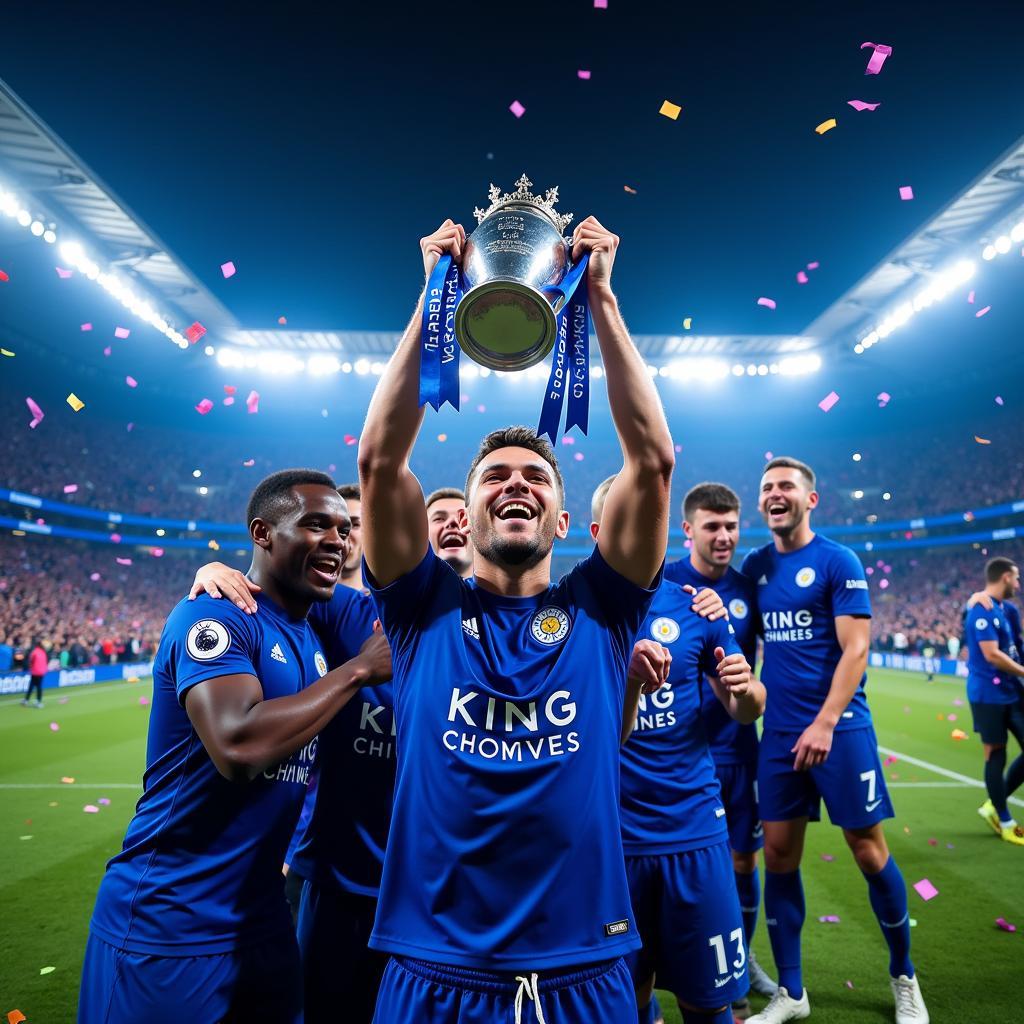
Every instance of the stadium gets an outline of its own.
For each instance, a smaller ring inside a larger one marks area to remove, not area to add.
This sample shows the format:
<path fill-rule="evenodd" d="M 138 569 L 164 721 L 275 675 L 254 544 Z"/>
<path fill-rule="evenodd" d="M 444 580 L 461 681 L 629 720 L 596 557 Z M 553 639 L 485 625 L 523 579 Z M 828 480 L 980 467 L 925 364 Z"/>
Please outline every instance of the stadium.
<path fill-rule="evenodd" d="M 189 693 L 166 695 L 171 634 L 164 630 L 201 567 L 214 561 L 245 574 L 261 555 L 251 515 L 259 483 L 295 466 L 362 488 L 363 531 L 393 530 L 387 542 L 366 540 L 367 569 L 384 582 L 409 578 L 428 544 L 393 574 L 377 570 L 417 537 L 373 478 L 379 437 L 394 438 L 393 390 L 406 322 L 420 345 L 421 257 L 453 254 L 445 217 L 473 232 L 490 186 L 514 191 L 522 174 L 539 195 L 557 184 L 566 234 L 591 249 L 586 429 L 556 427 L 551 439 L 565 503 L 550 559 L 551 580 L 575 579 L 581 563 L 621 569 L 592 497 L 611 476 L 649 465 L 659 434 L 660 403 L 675 463 L 666 492 L 668 563 L 689 564 L 698 555 L 684 500 L 694 487 L 715 480 L 736 494 L 733 569 L 781 542 L 764 488 L 777 457 L 814 468 L 811 527 L 856 564 L 834 618 L 870 622 L 864 726 L 871 725 L 893 813 L 883 825 L 900 899 L 874 888 L 855 841 L 880 821 L 847 823 L 822 788 L 826 811 L 788 868 L 773 870 L 756 845 L 760 885 L 748 934 L 738 931 L 744 980 L 724 1005 L 689 995 L 634 906 L 599 921 L 631 964 L 621 932 L 639 933 L 658 999 L 646 999 L 634 966 L 628 1014 L 573 1011 L 555 989 L 567 970 L 589 979 L 607 956 L 546 952 L 549 940 L 527 911 L 509 912 L 500 948 L 531 938 L 534 956 L 410 953 L 377 919 L 382 972 L 388 955 L 413 958 L 408 979 L 452 986 L 471 971 L 493 971 L 511 990 L 504 1016 L 431 1016 L 387 974 L 375 1019 L 478 1024 L 482 1020 L 613 1023 L 788 1020 L 755 985 L 745 952 L 795 996 L 803 979 L 812 1018 L 846 1024 L 893 1019 L 894 983 L 919 978 L 927 1015 L 895 998 L 899 1022 L 1012 1020 L 1024 929 L 1024 843 L 1002 813 L 978 816 L 1001 785 L 1007 814 L 1021 816 L 1024 790 L 1013 795 L 1015 732 L 1003 744 L 978 731 L 971 626 L 994 614 L 967 607 L 984 590 L 1009 607 L 1015 588 L 998 589 L 1024 557 L 1024 123 L 1015 73 L 1024 15 L 1003 3 L 980 3 L 966 25 L 961 9 L 859 4 L 828 11 L 807 4 L 773 14 L 577 0 L 553 14 L 550 3 L 245 15 L 181 4 L 173 18 L 124 6 L 90 13 L 68 4 L 10 12 L 0 33 L 0 791 L 8 866 L 0 881 L 0 1012 L 11 1022 L 157 1020 L 111 990 L 105 1016 L 84 1003 L 95 942 L 123 957 L 185 960 L 89 932 L 99 890 L 153 784 L 163 716 L 177 714 L 206 770 L 225 775 Z M 425 496 L 442 488 L 480 494 L 490 477 L 467 475 L 484 435 L 514 423 L 534 428 L 554 377 L 549 356 L 526 369 L 496 369 L 461 353 L 450 402 L 427 410 L 408 463 Z M 342 819 L 361 786 L 390 814 L 393 798 L 399 839 L 379 851 L 397 910 L 434 863 L 434 850 L 413 851 L 420 810 L 402 803 L 425 791 L 411 777 L 403 785 L 402 739 L 411 735 L 396 706 L 386 748 L 400 784 L 371 782 L 360 763 L 344 778 L 346 800 L 317 814 Z M 429 797 L 439 836 L 474 785 L 460 789 L 474 762 L 440 744 Z M 802 877 L 803 932 L 796 931 L 795 965 L 781 956 L 768 875 Z M 579 790 L 579 838 L 530 807 L 542 835 L 563 837 L 582 887 L 611 833 L 587 822 Z M 531 734 L 584 715 L 568 698 L 517 705 L 515 690 L 497 717 Z M 348 565 L 395 654 L 395 692 L 415 673 L 382 587 Z M 174 983 L 155 985 L 172 1016 L 158 1019 L 298 1021 L 297 1011 L 200 1011 L 173 1005 Z M 586 602 L 571 615 L 545 604 L 532 631 L 543 655 L 582 624 Z M 461 737 L 482 723 L 486 701 L 462 688 L 440 696 Z M 317 727 L 297 727 L 279 762 L 322 755 L 335 709 Z M 773 695 L 766 602 L 749 691 Z M 608 228 L 621 334 L 595 283 Z M 453 103 L 423 66 L 459 53 L 461 87 Z M 649 497 L 606 491 L 609 509 L 634 501 L 637 521 L 661 524 Z M 622 872 L 617 804 L 600 818 L 613 823 L 618 861 L 595 883 L 595 904 Z M 1023 707 L 1020 683 L 1000 661 L 998 707 Z M 193 961 L 227 954 L 246 942 L 246 907 L 233 946 L 189 947 Z M 316 653 L 323 685 L 358 657 Z M 370 1024 L 376 980 L 368 1009 L 334 1003 L 332 1019 Z M 648 582 L 601 577 L 623 605 Z M 676 666 L 680 615 L 646 640 L 662 638 Z M 461 640 L 480 643 L 483 614 L 463 611 Z M 493 879 L 528 875 L 518 851 Z M 574 731 L 545 734 L 552 763 Z M 667 759 L 647 766 L 653 806 Z M 611 670 L 596 654 L 585 683 L 596 686 Z M 462 911 L 431 890 L 438 921 Z M 888 933 L 887 912 L 904 919 L 909 939 Z M 912 942 L 913 967 L 885 973 Z M 816 569 L 800 568 L 795 586 L 809 588 Z M 500 826 L 478 809 L 480 836 Z"/>

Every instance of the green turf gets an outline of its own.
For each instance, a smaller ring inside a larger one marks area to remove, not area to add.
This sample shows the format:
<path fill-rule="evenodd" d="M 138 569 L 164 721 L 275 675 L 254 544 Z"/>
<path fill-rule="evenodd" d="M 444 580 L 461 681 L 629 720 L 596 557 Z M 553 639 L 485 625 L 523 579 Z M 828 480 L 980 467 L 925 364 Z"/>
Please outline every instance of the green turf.
<path fill-rule="evenodd" d="M 48 695 L 45 709 L 22 708 L 14 698 L 0 698 L 0 804 L 5 869 L 0 884 L 0 1022 L 16 1007 L 34 1024 L 73 1021 L 80 966 L 92 903 L 106 858 L 118 848 L 139 791 L 149 707 L 138 702 L 150 689 L 146 681 L 78 688 Z M 1009 1021 L 1024 953 L 1024 850 L 998 841 L 975 814 L 983 792 L 900 760 L 886 769 L 887 779 L 902 784 L 950 782 L 950 788 L 902 786 L 891 791 L 900 816 L 887 829 L 891 847 L 910 885 L 927 876 L 940 894 L 927 904 L 910 891 L 915 960 L 934 1021 Z M 804 938 L 805 973 L 815 1020 L 837 1024 L 892 1020 L 884 944 L 868 905 L 865 887 L 836 829 L 826 824 L 810 827 L 804 874 L 809 916 Z M 980 778 L 981 752 L 976 737 L 957 743 L 949 735 L 958 726 L 970 732 L 969 710 L 952 702 L 964 696 L 962 682 L 926 681 L 923 676 L 874 670 L 869 691 L 881 745 L 974 779 Z M 762 924 L 754 943 L 758 957 L 769 970 L 773 964 Z M 998 930 L 993 923 L 1000 915 L 1023 927 L 1016 935 Z M 667 1021 L 677 1024 L 680 1019 L 671 999 L 662 992 Z M 836 914 L 842 919 L 838 925 L 818 924 L 818 916 Z M 86 803 L 100 806 L 99 814 L 82 813 Z"/>

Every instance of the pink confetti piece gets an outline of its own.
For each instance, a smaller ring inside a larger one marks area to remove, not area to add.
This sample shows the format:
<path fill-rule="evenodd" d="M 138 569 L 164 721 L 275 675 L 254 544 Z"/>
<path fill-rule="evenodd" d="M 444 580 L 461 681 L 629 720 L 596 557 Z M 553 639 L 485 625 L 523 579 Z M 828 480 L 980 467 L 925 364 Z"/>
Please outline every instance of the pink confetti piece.
<path fill-rule="evenodd" d="M 575 445 L 575 436 L 562 436 L 561 441 L 562 445 Z"/>
<path fill-rule="evenodd" d="M 936 897 L 939 893 L 936 887 L 926 878 L 917 882 L 912 886 L 922 899 L 927 902 Z"/>
<path fill-rule="evenodd" d="M 88 804 L 83 807 L 83 813 L 89 813 L 94 814 L 99 813 L 99 809 L 96 805 Z"/>
<path fill-rule="evenodd" d="M 912 186 L 901 186 L 899 189 L 900 200 L 907 201 L 914 199 L 914 195 Z"/>
<path fill-rule="evenodd" d="M 934 838 L 928 838 L 928 845 L 934 847 L 938 845 L 938 840 Z"/>
<path fill-rule="evenodd" d="M 230 395 L 234 395 L 237 390 L 237 386 L 225 384 L 223 387 L 225 394 Z"/>
<path fill-rule="evenodd" d="M 802 285 L 808 283 L 809 279 L 808 274 L 802 270 L 797 272 L 796 277 L 797 282 Z"/>
<path fill-rule="evenodd" d="M 1002 406 L 1004 405 L 1004 401 L 1002 397 L 997 395 L 994 400 L 997 405 Z"/>
<path fill-rule="evenodd" d="M 967 301 L 969 304 L 973 304 L 975 301 L 975 290 L 972 289 L 968 294 Z"/>
<path fill-rule="evenodd" d="M 130 333 L 130 329 L 119 326 L 115 328 L 114 334 L 116 338 L 121 339 L 125 339 L 129 337 Z"/>
<path fill-rule="evenodd" d="M 149 703 L 149 699 L 145 696 L 139 696 L 138 702 L 140 706 L 147 706 Z"/>
<path fill-rule="evenodd" d="M 879 408 L 884 408 L 888 404 L 891 399 L 891 395 L 887 392 L 882 391 L 876 397 L 879 403 Z"/>
<path fill-rule="evenodd" d="M 1004 917 L 1000 917 L 995 920 L 996 926 L 1000 929 L 1010 933 L 1013 933 L 1017 931 L 1016 925 L 1009 923 Z"/>
<path fill-rule="evenodd" d="M 826 915 L 818 917 L 819 923 L 823 923 L 836 924 L 840 923 L 840 917 L 837 915 Z"/>
<path fill-rule="evenodd" d="M 32 418 L 29 424 L 30 428 L 35 429 L 44 418 L 45 414 L 39 405 L 30 397 L 25 397 L 26 404 L 32 414 Z"/>
<path fill-rule="evenodd" d="M 861 44 L 860 49 L 869 48 L 873 48 L 873 53 L 869 60 L 865 70 L 865 74 L 875 75 L 880 72 L 885 61 L 893 52 L 891 46 L 884 44 L 876 44 L 872 42 L 865 42 Z"/>
<path fill-rule="evenodd" d="M 134 388 L 138 387 L 138 383 L 136 379 L 130 375 L 125 376 L 125 382 L 129 387 Z"/>
<path fill-rule="evenodd" d="M 93 572 L 89 577 L 91 581 L 96 582 L 101 579 L 101 575 L 97 572 Z"/>
<path fill-rule="evenodd" d="M 854 985 L 852 981 L 850 980 L 846 980 L 845 982 L 845 986 L 849 989 L 854 989 Z"/>
<path fill-rule="evenodd" d="M 880 102 L 872 103 L 860 100 L 851 100 L 847 103 L 856 110 L 861 111 L 867 110 L 872 111 L 876 110 L 881 104 Z"/>
<path fill-rule="evenodd" d="M 110 798 L 103 797 L 98 799 L 97 803 L 102 806 L 109 806 L 111 803 Z"/>
<path fill-rule="evenodd" d="M 78 488 L 77 484 L 71 483 L 73 484 L 67 484 L 63 486 L 63 494 L 72 494 L 77 492 Z"/>
<path fill-rule="evenodd" d="M 130 558 L 117 557 L 116 560 L 117 564 L 124 566 L 128 566 L 132 565 L 132 559 Z"/>
<path fill-rule="evenodd" d="M 964 701 L 958 697 L 953 700 L 953 706 L 964 706 Z"/>
<path fill-rule="evenodd" d="M 213 402 L 207 398 L 203 398 L 195 407 L 196 411 L 201 415 L 206 415 L 213 407 Z"/>
<path fill-rule="evenodd" d="M 678 444 L 677 443 L 674 447 L 677 454 L 682 452 L 682 445 Z"/>
<path fill-rule="evenodd" d="M 0 281 L 5 282 L 9 282 L 10 278 L 6 271 L 0 270 Z"/>
<path fill-rule="evenodd" d="M 948 721 L 954 722 L 957 721 L 957 715 L 954 713 L 950 713 L 946 716 Z"/>
<path fill-rule="evenodd" d="M 608 0 L 594 0 L 593 5 L 595 9 L 607 9 L 608 5 Z"/>
<path fill-rule="evenodd" d="M 234 396 L 228 395 L 223 399 L 222 404 L 225 406 L 232 406 L 235 402 Z"/>
<path fill-rule="evenodd" d="M 111 346 L 106 346 L 103 350 L 103 355 L 108 358 L 112 352 Z"/>
<path fill-rule="evenodd" d="M 92 331 L 93 327 L 92 323 L 84 323 L 80 325 L 80 330 L 83 332 Z"/>
<path fill-rule="evenodd" d="M 577 75 L 578 79 L 585 80 L 590 80 L 591 76 L 591 72 L 588 70 L 583 70 L 581 69 L 577 71 Z"/>
<path fill-rule="evenodd" d="M 808 263 L 806 268 L 808 271 L 812 271 L 818 269 L 820 264 L 817 260 L 812 262 Z"/>
<path fill-rule="evenodd" d="M 526 109 L 518 100 L 514 100 L 508 109 L 510 110 L 517 119 L 522 117 Z"/>
<path fill-rule="evenodd" d="M 208 331 L 200 322 L 196 321 L 184 332 L 186 339 L 192 344 L 196 344 Z"/>
<path fill-rule="evenodd" d="M 60 727 L 57 722 L 50 722 L 49 727 L 51 731 L 55 732 L 59 731 Z"/>
<path fill-rule="evenodd" d="M 255 463 L 254 459 L 243 460 L 242 466 L 247 467 L 252 467 Z"/>
<path fill-rule="evenodd" d="M 121 535 L 115 532 L 110 534 L 110 540 L 112 543 L 119 544 L 122 539 Z"/>
<path fill-rule="evenodd" d="M 151 549 L 150 553 L 152 557 L 159 558 L 164 556 L 165 552 L 164 548 L 155 547 Z"/>
<path fill-rule="evenodd" d="M 987 305 L 975 313 L 975 317 L 978 318 L 985 316 L 991 309 L 991 305 Z"/>
<path fill-rule="evenodd" d="M 583 461 L 585 457 L 583 452 L 576 452 L 574 455 L 574 461 Z"/>
<path fill-rule="evenodd" d="M 236 267 L 232 261 L 224 262 L 220 267 L 221 271 L 225 279 L 229 278 L 235 275 L 236 271 Z"/>
<path fill-rule="evenodd" d="M 344 443 L 348 446 L 355 446 L 358 442 L 358 438 L 354 435 L 348 434 L 344 434 Z"/>
<path fill-rule="evenodd" d="M 834 391 L 832 391 L 818 403 L 819 408 L 826 413 L 832 409 L 841 397 Z"/>
<path fill-rule="evenodd" d="M 129 422 L 126 426 L 126 430 L 127 432 L 131 432 L 132 431 L 134 427 L 134 423 L 133 422 Z"/>
<path fill-rule="evenodd" d="M 897 763 L 899 759 L 893 755 L 888 755 L 884 760 L 883 765 L 886 766 Z"/>
<path fill-rule="evenodd" d="M 60 279 L 68 279 L 72 277 L 74 272 L 72 270 L 68 270 L 59 266 L 55 266 L 55 270 L 57 274 Z"/>
<path fill-rule="evenodd" d="M 246 399 L 246 403 L 249 414 L 257 414 L 259 410 L 259 404 L 260 396 L 258 392 L 252 389 Z"/>
<path fill-rule="evenodd" d="M 821 854 L 821 859 L 826 862 L 834 862 L 835 858 L 832 854 Z"/>
<path fill-rule="evenodd" d="M 776 310 L 777 304 L 775 300 L 767 297 L 759 297 L 757 301 L 757 305 L 766 307 L 772 310 Z"/>

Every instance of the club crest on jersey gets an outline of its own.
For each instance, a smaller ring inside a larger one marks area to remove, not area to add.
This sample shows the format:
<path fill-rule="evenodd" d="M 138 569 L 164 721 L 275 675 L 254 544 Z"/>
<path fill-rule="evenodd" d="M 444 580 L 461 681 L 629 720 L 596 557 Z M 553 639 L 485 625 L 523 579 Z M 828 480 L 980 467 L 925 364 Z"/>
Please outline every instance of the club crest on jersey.
<path fill-rule="evenodd" d="M 197 622 L 190 628 L 186 640 L 186 648 L 189 655 L 195 660 L 203 661 L 217 658 L 225 652 L 230 645 L 230 634 L 224 625 L 217 620 L 205 619 Z"/>
<path fill-rule="evenodd" d="M 795 583 L 802 588 L 806 588 L 810 586 L 814 583 L 816 576 L 815 570 L 811 567 L 804 567 L 799 570 L 795 577 Z"/>
<path fill-rule="evenodd" d="M 322 677 L 327 673 L 327 665 L 324 657 L 319 650 L 314 653 L 314 663 L 319 675 Z"/>
<path fill-rule="evenodd" d="M 746 602 L 739 598 L 734 598 L 729 602 L 728 609 L 730 615 L 739 619 L 746 619 L 749 610 Z"/>
<path fill-rule="evenodd" d="M 680 628 L 677 622 L 671 618 L 662 616 L 655 619 L 651 625 L 651 636 L 656 640 L 662 643 L 669 644 L 677 640 L 680 634 Z"/>
<path fill-rule="evenodd" d="M 977 629 L 982 630 L 987 628 L 988 624 L 987 620 L 984 618 L 978 618 L 975 623 Z"/>
<path fill-rule="evenodd" d="M 544 645 L 554 645 L 565 639 L 569 632 L 571 624 L 568 614 L 557 606 L 546 606 L 537 612 L 531 624 L 531 630 L 533 638 Z"/>

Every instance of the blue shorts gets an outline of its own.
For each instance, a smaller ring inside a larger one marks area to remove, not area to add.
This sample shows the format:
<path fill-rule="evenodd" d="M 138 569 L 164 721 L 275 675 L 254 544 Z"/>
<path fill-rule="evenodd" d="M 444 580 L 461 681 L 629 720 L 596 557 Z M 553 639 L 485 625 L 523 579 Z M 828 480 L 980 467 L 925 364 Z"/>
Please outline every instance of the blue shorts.
<path fill-rule="evenodd" d="M 626 857 L 626 868 L 634 917 L 644 947 L 626 957 L 636 989 L 656 974 L 658 987 L 672 992 L 679 1001 L 698 1009 L 713 1010 L 744 996 L 749 988 L 743 923 L 728 842 L 722 841 L 711 846 L 680 853 Z"/>
<path fill-rule="evenodd" d="M 763 829 L 758 808 L 757 765 L 753 763 L 729 763 L 716 766 L 715 770 L 721 786 L 721 800 L 725 809 L 731 849 L 741 853 L 754 853 L 764 846 Z"/>
<path fill-rule="evenodd" d="M 800 734 L 764 730 L 759 750 L 758 783 L 760 813 L 764 821 L 786 821 L 806 817 L 814 821 L 820 820 L 820 803 L 823 799 L 832 824 L 847 829 L 866 828 L 894 815 L 877 749 L 877 739 L 872 726 L 835 732 L 831 750 L 824 763 L 804 771 L 795 771 L 793 749 Z"/>
<path fill-rule="evenodd" d="M 324 885 L 306 879 L 303 885 L 299 911 L 298 936 L 304 980 L 306 1024 L 335 1024 L 339 1019 L 339 1008 L 344 1008 L 344 1020 L 353 1024 L 371 1024 L 382 974 L 388 960 L 388 955 L 368 948 L 368 941 L 373 927 L 377 901 L 374 897 L 350 893 L 331 883 Z"/>
<path fill-rule="evenodd" d="M 540 1014 L 529 991 L 534 977 L 529 971 L 496 974 L 467 968 L 431 963 L 403 957 L 392 957 L 385 971 L 374 1017 L 375 1024 L 396 1024 L 413 1021 L 417 1024 L 534 1024 L 541 1018 L 549 1024 L 575 1024 L 580 1021 L 607 1024 L 630 1024 L 637 1020 L 635 994 L 628 970 L 622 958 L 566 971 L 539 972 L 536 985 Z M 516 1017 L 516 1003 L 521 1007 Z"/>
<path fill-rule="evenodd" d="M 996 746 L 1007 745 L 1008 733 L 1012 733 L 1024 749 L 1024 702 L 1004 704 L 970 702 L 973 720 L 973 731 L 979 734 L 983 743 Z"/>
<path fill-rule="evenodd" d="M 229 953 L 201 956 L 165 957 L 119 950 L 93 935 L 89 937 L 84 960 L 78 1010 L 77 1024 L 172 1024 L 218 1022 L 226 1024 L 302 1024 L 302 984 L 297 945 L 290 933 L 270 941 Z"/>

